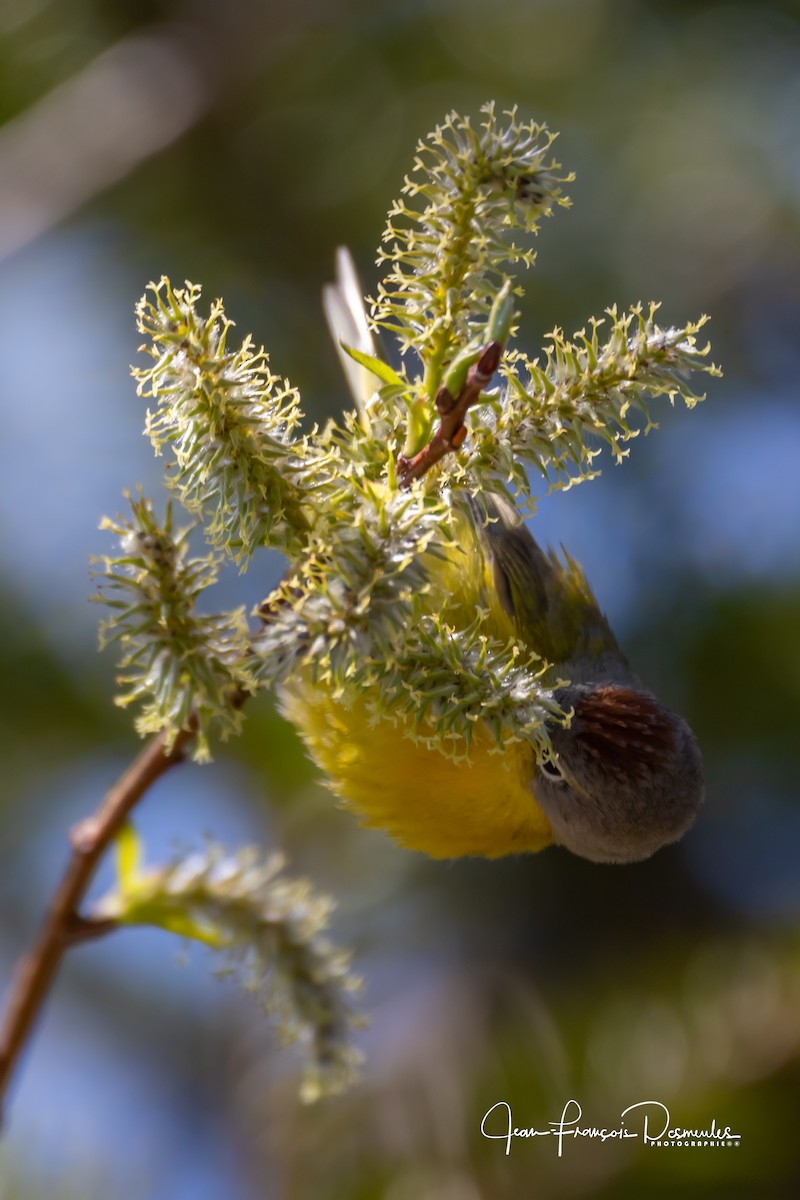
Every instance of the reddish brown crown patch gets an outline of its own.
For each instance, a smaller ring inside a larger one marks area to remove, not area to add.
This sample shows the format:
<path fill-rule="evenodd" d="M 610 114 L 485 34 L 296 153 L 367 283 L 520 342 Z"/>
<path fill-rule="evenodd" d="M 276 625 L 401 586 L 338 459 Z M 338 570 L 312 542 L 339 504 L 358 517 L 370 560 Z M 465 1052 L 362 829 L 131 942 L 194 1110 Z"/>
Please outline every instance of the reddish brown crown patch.
<path fill-rule="evenodd" d="M 576 705 L 575 734 L 584 750 L 596 758 L 629 774 L 660 770 L 674 751 L 674 718 L 651 697 L 633 689 L 610 686 L 582 694 Z"/>

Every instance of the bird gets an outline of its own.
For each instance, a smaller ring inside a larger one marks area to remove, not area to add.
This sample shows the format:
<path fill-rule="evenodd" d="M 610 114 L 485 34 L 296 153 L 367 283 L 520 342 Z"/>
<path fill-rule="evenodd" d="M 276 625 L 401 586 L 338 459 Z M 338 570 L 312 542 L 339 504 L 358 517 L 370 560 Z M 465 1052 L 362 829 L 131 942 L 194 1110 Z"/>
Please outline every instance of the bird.
<path fill-rule="evenodd" d="M 564 551 L 542 550 L 513 504 L 502 493 L 460 493 L 453 501 L 453 534 L 447 554 L 431 555 L 428 565 L 433 597 L 454 627 L 466 627 L 479 609 L 484 613 L 483 633 L 506 644 L 511 639 L 549 664 L 542 680 L 567 718 L 548 721 L 549 751 L 543 754 L 527 739 L 506 741 L 500 754 L 494 738 L 478 723 L 467 755 L 452 757 L 406 733 L 396 722 L 372 719 L 368 696 L 346 700 L 301 673 L 284 682 L 279 696 L 282 712 L 297 728 L 332 789 L 368 825 L 384 829 L 404 847 L 441 859 L 475 856 L 490 858 L 541 851 L 554 844 L 595 863 L 628 863 L 642 860 L 681 838 L 692 825 L 705 795 L 702 755 L 686 719 L 664 706 L 639 680 L 618 643 L 581 567 Z M 337 284 L 325 291 L 325 307 L 334 336 L 370 355 L 376 351 L 363 315 L 362 295 L 349 252 L 340 250 Z M 354 372 L 348 368 L 351 386 L 362 386 Z"/>

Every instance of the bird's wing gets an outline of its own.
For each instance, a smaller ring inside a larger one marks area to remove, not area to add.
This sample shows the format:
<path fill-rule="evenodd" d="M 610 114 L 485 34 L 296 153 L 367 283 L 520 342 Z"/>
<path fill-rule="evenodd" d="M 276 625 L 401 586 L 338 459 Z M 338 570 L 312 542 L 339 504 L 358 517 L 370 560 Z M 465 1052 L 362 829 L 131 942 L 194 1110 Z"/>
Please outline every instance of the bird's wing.
<path fill-rule="evenodd" d="M 502 636 L 504 621 L 517 638 L 575 682 L 582 682 L 586 673 L 594 678 L 628 678 L 631 671 L 579 564 L 562 551 L 563 558 L 553 552 L 543 553 L 512 504 L 500 494 L 486 495 L 464 498 L 473 543 L 466 553 L 481 560 L 469 573 L 481 578 L 485 602 L 498 633 Z"/>

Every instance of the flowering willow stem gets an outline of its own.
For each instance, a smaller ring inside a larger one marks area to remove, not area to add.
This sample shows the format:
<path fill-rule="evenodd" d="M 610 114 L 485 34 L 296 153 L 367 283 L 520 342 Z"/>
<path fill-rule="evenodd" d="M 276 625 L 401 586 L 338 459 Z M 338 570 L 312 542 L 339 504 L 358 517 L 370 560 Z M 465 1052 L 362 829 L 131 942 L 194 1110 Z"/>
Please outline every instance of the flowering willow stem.
<path fill-rule="evenodd" d="M 101 936 L 117 927 L 116 921 L 97 921 L 80 916 L 78 910 L 101 859 L 133 809 L 153 784 L 174 766 L 183 761 L 186 749 L 196 735 L 197 723 L 193 715 L 185 728 L 176 733 L 162 733 L 154 736 L 106 794 L 100 806 L 93 815 L 79 822 L 70 832 L 71 854 L 64 873 L 47 911 L 37 940 L 17 968 L 0 1032 L 0 1111 L 17 1062 L 31 1033 L 54 980 L 64 953 L 69 947 Z M 237 692 L 231 699 L 233 707 L 239 707 L 247 696 Z"/>

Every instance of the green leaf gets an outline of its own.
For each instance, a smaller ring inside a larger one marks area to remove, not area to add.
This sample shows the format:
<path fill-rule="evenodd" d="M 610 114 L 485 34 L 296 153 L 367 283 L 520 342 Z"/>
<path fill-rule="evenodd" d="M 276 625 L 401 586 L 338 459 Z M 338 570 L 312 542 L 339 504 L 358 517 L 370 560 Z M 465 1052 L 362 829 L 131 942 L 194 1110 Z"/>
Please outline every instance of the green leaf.
<path fill-rule="evenodd" d="M 385 383 L 396 385 L 404 389 L 408 386 L 405 382 L 390 366 L 379 359 L 349 346 L 340 339 L 339 344 L 350 357 Z"/>
<path fill-rule="evenodd" d="M 125 896 L 130 896 L 135 890 L 140 874 L 139 870 L 142 859 L 142 842 L 135 828 L 132 823 L 126 822 L 120 830 L 115 840 L 117 876 L 120 893 Z"/>

